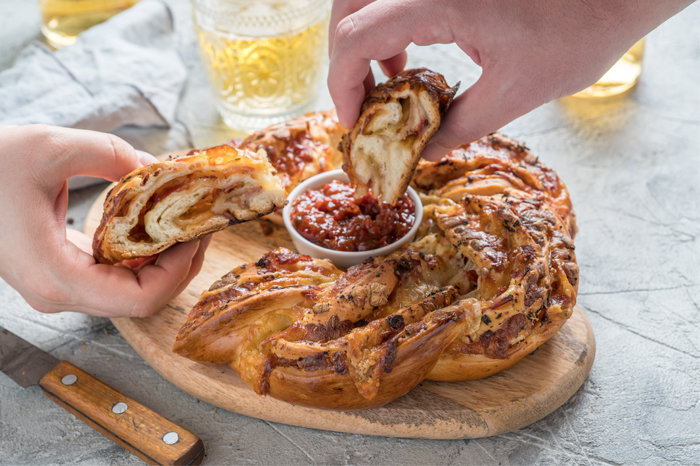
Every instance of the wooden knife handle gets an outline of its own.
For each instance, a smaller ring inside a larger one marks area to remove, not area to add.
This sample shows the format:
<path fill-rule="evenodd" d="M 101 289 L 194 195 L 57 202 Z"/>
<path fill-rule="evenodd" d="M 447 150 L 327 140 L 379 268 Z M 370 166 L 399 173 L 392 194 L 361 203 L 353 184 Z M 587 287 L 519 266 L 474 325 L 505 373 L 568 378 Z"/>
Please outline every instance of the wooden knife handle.
<path fill-rule="evenodd" d="M 123 395 L 70 363 L 63 361 L 42 377 L 39 385 L 49 398 L 101 433 L 149 464 L 160 465 L 195 465 L 200 464 L 204 456 L 203 442 L 195 435 L 173 423 L 139 403 Z"/>

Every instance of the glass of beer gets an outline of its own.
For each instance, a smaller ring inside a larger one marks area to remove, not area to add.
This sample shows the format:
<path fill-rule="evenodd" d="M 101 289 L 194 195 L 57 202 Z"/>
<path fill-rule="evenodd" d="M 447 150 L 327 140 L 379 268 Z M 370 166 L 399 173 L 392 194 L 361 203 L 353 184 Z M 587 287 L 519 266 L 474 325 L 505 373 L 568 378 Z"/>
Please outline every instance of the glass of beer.
<path fill-rule="evenodd" d="M 192 0 L 194 25 L 201 59 L 218 102 L 218 110 L 227 126 L 236 130 L 253 130 L 300 115 L 310 110 L 321 87 L 327 64 L 327 33 L 330 8 L 329 0 Z"/>
<path fill-rule="evenodd" d="M 60 48 L 64 46 L 73 44 L 77 40 L 77 35 L 93 26 L 103 22 L 120 12 L 134 5 L 140 0 L 40 0 L 40 8 L 42 16 L 42 32 L 49 43 L 55 48 Z"/>
<path fill-rule="evenodd" d="M 591 99 L 610 97 L 622 94 L 632 88 L 637 83 L 641 73 L 645 44 L 645 38 L 642 38 L 625 53 L 608 72 L 593 85 L 573 95 L 573 97 Z"/>

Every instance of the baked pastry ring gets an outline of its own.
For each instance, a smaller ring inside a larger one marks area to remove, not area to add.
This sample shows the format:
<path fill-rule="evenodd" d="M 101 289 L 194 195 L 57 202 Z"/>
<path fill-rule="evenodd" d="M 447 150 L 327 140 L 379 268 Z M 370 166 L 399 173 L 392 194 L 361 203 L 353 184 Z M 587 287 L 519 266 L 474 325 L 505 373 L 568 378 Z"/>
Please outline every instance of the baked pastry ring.
<path fill-rule="evenodd" d="M 423 151 L 429 140 L 439 128 L 442 116 L 447 110 L 459 87 L 459 83 L 450 89 L 442 75 L 423 68 L 404 71 L 370 91 L 362 105 L 359 118 L 352 130 L 343 136 L 340 147 L 343 153 L 343 168 L 356 188 L 356 197 L 365 196 L 370 189 L 375 197 L 392 204 L 405 193 Z"/>
<path fill-rule="evenodd" d="M 388 256 L 376 258 L 342 272 L 327 261 L 299 255 L 280 248 L 265 255 L 258 262 L 238 266 L 202 294 L 176 338 L 172 351 L 199 362 L 230 365 L 253 390 L 288 402 L 321 408 L 351 410 L 380 406 L 404 394 L 424 379 L 458 381 L 484 377 L 509 367 L 550 338 L 574 311 L 579 276 L 574 251 L 575 219 L 566 188 L 553 171 L 543 166 L 526 148 L 501 135 L 495 134 L 455 151 L 438 163 L 421 162 L 413 185 L 421 193 L 425 214 L 415 241 Z"/>
<path fill-rule="evenodd" d="M 123 177 L 109 193 L 104 204 L 104 214 L 93 239 L 93 255 L 98 262 L 112 264 L 125 260 L 154 255 L 179 242 L 189 241 L 236 224 L 266 215 L 285 206 L 286 193 L 263 151 L 257 153 L 247 150 L 239 150 L 227 145 L 191 152 L 188 156 L 145 166 Z"/>

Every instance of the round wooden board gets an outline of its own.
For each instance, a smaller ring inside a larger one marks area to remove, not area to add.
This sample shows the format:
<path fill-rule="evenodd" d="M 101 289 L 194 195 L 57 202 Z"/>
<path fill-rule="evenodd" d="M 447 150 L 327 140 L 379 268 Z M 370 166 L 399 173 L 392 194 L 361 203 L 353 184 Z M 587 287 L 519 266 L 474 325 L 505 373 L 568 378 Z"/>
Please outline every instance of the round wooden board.
<path fill-rule="evenodd" d="M 234 226 L 214 234 L 201 272 L 189 285 L 184 292 L 153 316 L 142 319 L 115 318 L 111 321 L 128 342 L 155 370 L 172 383 L 188 393 L 215 406 L 248 416 L 275 422 L 311 428 L 370 435 L 443 439 L 487 437 L 511 431 L 530 424 L 548 415 L 573 395 L 589 374 L 595 355 L 595 340 L 590 324 L 581 309 L 577 307 L 569 320 L 556 335 L 538 349 L 511 368 L 481 380 L 453 383 L 424 381 L 407 394 L 380 408 L 354 412 L 330 411 L 293 405 L 268 397 L 257 396 L 229 366 L 205 366 L 176 355 L 170 351 L 175 337 L 201 292 L 238 264 L 256 261 L 265 253 L 279 245 L 294 250 L 290 237 L 283 227 L 271 224 L 273 233 L 265 236 L 258 221 Z M 84 232 L 92 237 L 101 218 L 106 189 L 91 208 L 85 221 Z"/>

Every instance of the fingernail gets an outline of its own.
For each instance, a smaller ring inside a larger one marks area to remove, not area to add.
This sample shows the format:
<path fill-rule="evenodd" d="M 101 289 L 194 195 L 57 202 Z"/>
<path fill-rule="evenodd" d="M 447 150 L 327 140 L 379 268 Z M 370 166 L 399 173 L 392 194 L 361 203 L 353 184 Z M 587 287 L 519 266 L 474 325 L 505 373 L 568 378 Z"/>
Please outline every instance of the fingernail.
<path fill-rule="evenodd" d="M 138 150 L 136 150 L 137 155 L 140 163 L 144 166 L 154 163 L 158 162 L 158 159 L 157 159 L 152 155 L 146 152 Z"/>
<path fill-rule="evenodd" d="M 423 158 L 429 161 L 438 161 L 444 157 L 450 150 L 436 142 L 431 141 L 426 147 L 422 154 Z"/>

